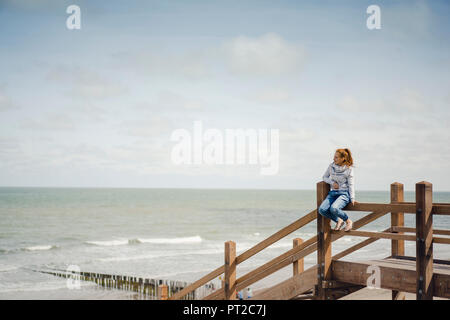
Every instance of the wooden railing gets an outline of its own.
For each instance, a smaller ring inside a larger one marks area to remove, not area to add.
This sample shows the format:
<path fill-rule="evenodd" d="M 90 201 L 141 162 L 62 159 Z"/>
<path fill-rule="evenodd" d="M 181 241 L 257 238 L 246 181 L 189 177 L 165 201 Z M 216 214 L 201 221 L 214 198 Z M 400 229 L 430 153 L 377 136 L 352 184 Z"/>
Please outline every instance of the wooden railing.
<path fill-rule="evenodd" d="M 391 183 L 391 202 L 386 204 L 370 203 L 363 203 L 349 204 L 344 210 L 370 212 L 360 219 L 354 222 L 352 231 L 332 231 L 329 220 L 318 214 L 316 209 L 297 220 L 236 257 L 235 243 L 231 241 L 225 242 L 225 263 L 205 276 L 169 297 L 169 300 L 179 299 L 195 290 L 206 283 L 224 274 L 224 286 L 209 295 L 204 299 L 235 299 L 237 292 L 287 266 L 301 262 L 303 258 L 317 250 L 317 264 L 303 272 L 309 272 L 317 270 L 317 285 L 315 295 L 316 299 L 325 299 L 327 295 L 326 281 L 331 278 L 331 263 L 380 239 L 391 239 L 391 256 L 405 256 L 404 241 L 416 241 L 417 281 L 418 285 L 417 292 L 417 299 L 429 298 L 430 294 L 429 286 L 433 272 L 432 265 L 433 257 L 432 253 L 433 243 L 450 244 L 450 238 L 440 237 L 434 237 L 433 234 L 450 236 L 450 230 L 432 230 L 432 215 L 450 215 L 450 203 L 432 203 L 432 183 L 424 182 L 416 183 L 416 202 L 404 202 L 403 183 Z M 293 232 L 305 226 L 315 220 L 317 221 L 317 235 L 296 244 L 293 248 L 255 269 L 236 279 L 236 266 Z M 331 243 L 345 236 L 367 237 L 367 239 L 331 257 Z M 362 227 L 391 212 L 391 226 L 380 232 L 358 231 Z M 317 183 L 317 209 L 329 192 L 329 185 L 322 181 Z M 404 228 L 404 214 L 416 214 L 416 228 Z M 392 296 L 395 300 L 401 293 L 393 290 Z M 411 235 L 406 233 L 416 233 Z"/>

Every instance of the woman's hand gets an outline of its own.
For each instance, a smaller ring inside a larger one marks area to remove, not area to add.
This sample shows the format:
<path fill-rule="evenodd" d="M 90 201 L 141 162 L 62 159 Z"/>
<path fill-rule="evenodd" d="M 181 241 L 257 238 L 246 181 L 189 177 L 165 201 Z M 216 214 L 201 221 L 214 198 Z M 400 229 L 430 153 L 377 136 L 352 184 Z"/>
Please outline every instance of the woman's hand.
<path fill-rule="evenodd" d="M 354 205 L 358 203 L 358 202 L 354 200 L 350 203 L 352 203 L 352 205 Z"/>
<path fill-rule="evenodd" d="M 339 187 L 338 183 L 334 182 L 333 185 L 333 189 L 339 189 Z"/>

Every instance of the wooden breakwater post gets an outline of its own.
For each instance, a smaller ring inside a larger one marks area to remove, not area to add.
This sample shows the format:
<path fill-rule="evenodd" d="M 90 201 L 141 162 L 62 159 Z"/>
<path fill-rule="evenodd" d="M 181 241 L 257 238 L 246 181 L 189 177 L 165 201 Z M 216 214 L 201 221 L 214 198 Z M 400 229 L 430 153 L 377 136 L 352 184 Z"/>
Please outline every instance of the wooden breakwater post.
<path fill-rule="evenodd" d="M 165 284 L 160 284 L 158 287 L 158 300 L 168 300 L 168 286 Z"/>
<path fill-rule="evenodd" d="M 167 287 L 166 294 L 162 293 L 168 297 L 182 290 L 190 284 L 184 281 L 160 280 L 118 275 L 104 274 L 91 272 L 57 269 L 52 269 L 50 270 L 32 270 L 32 271 L 51 275 L 64 278 L 73 278 L 78 280 L 89 281 L 94 283 L 107 289 L 113 289 L 136 292 L 141 299 L 159 299 L 158 292 L 159 285 L 164 285 Z M 194 300 L 202 297 L 216 286 L 212 283 L 207 283 L 185 296 L 184 299 L 189 300 Z"/>

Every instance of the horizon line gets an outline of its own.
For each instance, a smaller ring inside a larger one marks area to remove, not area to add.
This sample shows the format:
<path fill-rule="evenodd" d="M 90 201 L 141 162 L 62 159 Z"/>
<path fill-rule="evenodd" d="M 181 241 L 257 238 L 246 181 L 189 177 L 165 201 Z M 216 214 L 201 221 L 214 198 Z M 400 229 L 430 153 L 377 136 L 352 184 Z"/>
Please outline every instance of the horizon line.
<path fill-rule="evenodd" d="M 0 188 L 30 188 L 63 189 L 165 189 L 188 190 L 249 190 L 272 191 L 314 191 L 317 189 L 313 189 L 279 188 L 275 189 L 263 188 L 242 188 L 210 187 L 212 188 L 204 187 L 127 187 L 105 186 L 0 186 Z M 389 188 L 388 190 L 373 189 L 359 189 L 355 192 L 361 191 L 368 192 L 390 192 Z M 450 192 L 450 190 L 433 190 L 433 192 Z M 415 189 L 404 189 L 404 191 L 415 192 Z"/>

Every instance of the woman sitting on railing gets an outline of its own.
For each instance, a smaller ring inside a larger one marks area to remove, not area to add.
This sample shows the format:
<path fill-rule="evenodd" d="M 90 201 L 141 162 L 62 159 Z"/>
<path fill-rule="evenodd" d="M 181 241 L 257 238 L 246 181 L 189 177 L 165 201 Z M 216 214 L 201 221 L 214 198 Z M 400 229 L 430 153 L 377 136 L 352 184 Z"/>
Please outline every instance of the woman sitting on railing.
<path fill-rule="evenodd" d="M 346 149 L 337 149 L 334 156 L 334 162 L 331 163 L 323 176 L 323 181 L 331 185 L 331 189 L 326 198 L 320 206 L 318 212 L 322 215 L 336 222 L 335 230 L 340 230 L 344 221 L 346 222 L 345 231 L 348 231 L 352 229 L 352 222 L 342 209 L 350 203 L 355 204 L 354 180 L 353 171 L 353 159 L 349 149 L 345 148 Z"/>

